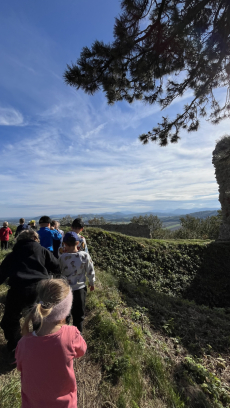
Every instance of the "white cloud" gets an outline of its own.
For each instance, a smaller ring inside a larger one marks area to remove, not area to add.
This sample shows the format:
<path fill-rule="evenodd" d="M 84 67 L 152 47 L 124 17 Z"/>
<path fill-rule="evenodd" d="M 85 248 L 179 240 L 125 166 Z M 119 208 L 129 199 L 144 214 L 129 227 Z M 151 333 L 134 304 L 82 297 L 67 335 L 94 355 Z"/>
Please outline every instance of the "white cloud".
<path fill-rule="evenodd" d="M 18 209 L 26 209 L 26 215 L 38 215 L 42 212 L 54 212 L 79 213 L 93 211 L 101 212 L 121 209 L 136 210 L 143 210 L 187 207 L 218 206 L 218 189 L 211 160 L 216 140 L 228 130 L 229 121 L 222 122 L 219 126 L 215 127 L 204 121 L 199 131 L 191 134 L 183 133 L 180 143 L 162 148 L 152 143 L 143 147 L 138 140 L 138 135 L 151 129 L 168 112 L 161 112 L 159 106 L 152 106 L 137 102 L 130 105 L 122 102 L 108 107 L 105 96 L 100 93 L 92 97 L 64 85 L 61 75 L 65 67 L 62 51 L 55 60 L 53 52 L 56 45 L 45 36 L 40 38 L 39 34 L 28 35 L 28 29 L 25 37 L 25 49 L 20 49 L 10 57 L 6 45 L 4 58 L 5 68 L 0 78 L 0 85 L 17 99 L 18 104 L 14 101 L 11 105 L 18 107 L 23 99 L 23 113 L 25 110 L 30 125 L 16 132 L 13 128 L 7 139 L 3 128 L 1 145 L 0 176 L 1 186 L 0 205 L 6 216 L 12 214 L 10 208 L 15 208 L 14 214 L 19 216 Z M 12 108 L 0 108 L 0 124 L 10 126 L 25 125 L 24 118 L 20 112 Z M 182 98 L 177 98 L 172 105 L 171 114 L 183 108 L 184 99 L 192 96 L 188 91 Z M 10 72 L 10 80 L 6 87 L 3 80 Z M 21 37 L 17 43 L 24 44 Z M 26 42 L 31 40 L 32 46 Z"/>
<path fill-rule="evenodd" d="M 170 145 L 166 148 L 162 148 L 155 144 L 143 146 L 136 140 L 136 135 L 132 140 L 123 136 L 132 131 L 132 124 L 124 131 L 123 126 L 117 122 L 115 127 L 112 120 L 99 124 L 102 116 L 100 105 L 97 109 L 90 107 L 91 116 L 88 111 L 87 97 L 80 101 L 82 109 L 86 116 L 75 115 L 79 110 L 79 101 L 77 97 L 69 108 L 72 112 L 65 121 L 64 113 L 61 121 L 59 115 L 62 108 L 56 107 L 45 122 L 43 118 L 36 122 L 36 131 L 19 142 L 5 144 L 5 152 L 0 165 L 4 168 L 12 171 L 12 162 L 14 170 L 14 175 L 5 180 L 1 180 L 2 192 L 18 207 L 31 205 L 30 214 L 40 213 L 44 207 L 49 212 L 68 212 L 77 213 L 93 211 L 109 211 L 119 209 L 134 209 L 145 210 L 157 208 L 170 208 L 189 202 L 189 206 L 218 206 L 217 198 L 218 190 L 211 161 L 211 155 L 214 148 L 216 136 L 215 128 L 205 123 L 200 133 L 194 134 L 192 142 L 185 137 L 178 145 Z M 10 154 L 10 168 L 8 158 Z"/>
<path fill-rule="evenodd" d="M 0 106 L 0 125 L 3 126 L 18 126 L 22 125 L 24 121 L 21 113 L 15 109 L 11 108 L 1 108 Z"/>

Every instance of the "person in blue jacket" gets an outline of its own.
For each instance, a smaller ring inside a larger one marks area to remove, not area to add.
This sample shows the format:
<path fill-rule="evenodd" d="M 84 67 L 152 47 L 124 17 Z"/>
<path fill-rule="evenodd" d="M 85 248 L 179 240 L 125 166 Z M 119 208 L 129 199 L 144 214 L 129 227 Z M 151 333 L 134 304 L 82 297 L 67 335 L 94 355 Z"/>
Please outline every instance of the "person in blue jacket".
<path fill-rule="evenodd" d="M 40 230 L 39 228 L 38 233 L 40 240 L 40 244 L 47 249 L 52 252 L 53 252 L 53 240 L 60 240 L 61 242 L 62 237 L 61 233 L 54 229 L 52 231 L 50 228 L 51 221 L 50 217 L 46 216 L 42 216 L 39 221 Z"/>

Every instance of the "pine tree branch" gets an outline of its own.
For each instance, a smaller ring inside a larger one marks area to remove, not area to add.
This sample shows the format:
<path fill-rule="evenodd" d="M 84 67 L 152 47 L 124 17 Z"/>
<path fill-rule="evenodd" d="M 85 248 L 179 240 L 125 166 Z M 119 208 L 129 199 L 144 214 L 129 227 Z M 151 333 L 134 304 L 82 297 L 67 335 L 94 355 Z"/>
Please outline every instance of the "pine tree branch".
<path fill-rule="evenodd" d="M 162 2 L 159 11 L 157 19 L 155 23 L 153 24 L 145 35 L 134 42 L 136 44 L 140 42 L 145 40 L 146 38 L 150 36 L 154 29 L 159 25 L 161 18 L 161 16 L 163 12 L 166 1 L 167 0 L 162 0 Z"/>
<path fill-rule="evenodd" d="M 180 32 L 189 24 L 191 23 L 193 19 L 203 8 L 206 5 L 211 1 L 209 0 L 203 0 L 198 5 L 194 7 L 193 11 L 191 14 L 187 13 L 187 18 L 185 17 L 182 22 L 178 24 L 176 28 L 168 39 L 167 42 L 169 42 Z M 161 19 L 161 13 L 162 15 L 164 5 L 166 0 L 163 0 L 161 6 L 158 17 L 155 23 L 151 26 L 150 27 L 149 31 L 144 36 L 140 38 L 135 41 L 135 44 L 145 40 L 146 38 L 150 36 L 150 35 L 160 22 L 159 15 Z"/>
<path fill-rule="evenodd" d="M 223 4 L 224 4 L 224 0 L 222 0 L 220 3 L 218 8 L 216 12 L 213 24 L 213 26 L 215 26 L 218 16 Z"/>
<path fill-rule="evenodd" d="M 96 41 L 92 46 L 91 50 L 87 47 L 83 49 L 77 66 L 69 67 L 65 74 L 66 83 L 82 89 L 92 94 L 102 87 L 109 103 L 125 100 L 130 103 L 134 100 L 143 98 L 145 102 L 152 104 L 158 102 L 165 108 L 169 106 L 176 97 L 182 96 L 189 87 L 194 91 L 195 96 L 190 104 L 185 106 L 184 111 L 171 121 L 164 117 L 162 124 L 144 136 L 143 140 L 160 140 L 162 145 L 167 144 L 167 138 L 177 142 L 179 128 L 185 128 L 189 131 L 197 130 L 198 126 L 197 115 L 206 116 L 206 105 L 210 102 L 211 112 L 209 119 L 216 123 L 223 118 L 227 117 L 230 104 L 226 102 L 224 107 L 220 107 L 213 94 L 213 90 L 220 86 L 228 86 L 230 82 L 230 5 L 229 0 L 160 0 L 122 0 L 123 13 L 120 18 L 116 20 L 114 35 L 115 41 L 110 45 L 105 45 L 101 42 Z M 149 24 L 144 29 L 140 30 L 140 21 L 149 14 Z M 167 80 L 168 75 L 185 73 L 185 78 Z M 171 132 L 172 127 L 176 127 L 175 134 Z M 162 85 L 167 79 L 166 90 Z"/>

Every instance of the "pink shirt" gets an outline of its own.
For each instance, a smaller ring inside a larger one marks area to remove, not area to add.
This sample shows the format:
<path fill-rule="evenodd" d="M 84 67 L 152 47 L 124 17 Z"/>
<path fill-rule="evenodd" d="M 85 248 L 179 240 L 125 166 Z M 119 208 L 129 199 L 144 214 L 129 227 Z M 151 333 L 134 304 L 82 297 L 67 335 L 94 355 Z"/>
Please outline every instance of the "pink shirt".
<path fill-rule="evenodd" d="M 42 336 L 34 336 L 31 332 L 29 335 L 22 337 L 18 344 L 15 355 L 17 363 L 17 368 L 21 373 L 21 382 L 22 408 L 77 408 L 77 388 L 75 376 L 73 368 L 73 359 L 83 356 L 86 352 L 87 346 L 77 327 L 64 325 L 55 333 Z"/>

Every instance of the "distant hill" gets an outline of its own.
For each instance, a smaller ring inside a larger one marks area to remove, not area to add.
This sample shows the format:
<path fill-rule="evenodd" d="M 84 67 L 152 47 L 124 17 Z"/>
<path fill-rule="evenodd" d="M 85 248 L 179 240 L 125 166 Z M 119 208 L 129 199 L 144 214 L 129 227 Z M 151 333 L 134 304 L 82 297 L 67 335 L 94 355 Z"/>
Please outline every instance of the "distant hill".
<path fill-rule="evenodd" d="M 213 216 L 217 216 L 219 210 L 215 210 L 211 211 L 201 211 L 189 214 L 190 215 L 197 218 L 205 219 L 205 218 Z"/>
<path fill-rule="evenodd" d="M 97 214 L 87 213 L 81 214 L 70 214 L 72 218 L 76 218 L 79 215 L 82 217 L 85 222 L 95 217 L 105 217 L 106 222 L 117 223 L 126 223 L 130 222 L 131 218 L 135 216 L 137 217 L 151 214 L 156 215 L 160 218 L 163 223 L 164 227 L 172 229 L 176 229 L 180 227 L 180 217 L 188 214 L 194 217 L 204 219 L 210 216 L 218 215 L 217 214 L 218 209 L 213 209 L 205 208 L 201 211 L 200 209 L 180 209 L 164 211 L 133 212 L 128 211 L 109 213 L 109 212 Z M 10 224 L 18 225 L 19 221 L 19 217 L 8 217 L 7 220 Z M 50 217 L 58 220 L 62 218 L 67 215 L 62 213 L 63 214 L 51 214 Z M 25 217 L 27 223 L 31 218 L 38 222 L 42 214 L 39 216 L 29 217 Z M 5 218 L 0 218 L 0 224 L 7 219 Z M 195 212 L 194 210 L 199 210 Z"/>
<path fill-rule="evenodd" d="M 172 230 L 172 231 L 180 228 L 180 218 L 189 215 L 193 217 L 202 219 L 206 219 L 207 217 L 216 216 L 218 215 L 218 210 L 213 210 L 211 211 L 201 211 L 187 214 L 183 214 L 172 216 L 159 216 L 163 224 L 163 227 L 168 229 Z"/>
<path fill-rule="evenodd" d="M 217 211 L 220 209 L 218 208 L 195 208 L 191 209 L 177 209 L 172 211 L 172 213 L 176 215 L 176 214 L 181 215 L 191 214 L 195 213 L 204 212 L 209 211 L 207 212 L 213 211 Z"/>

